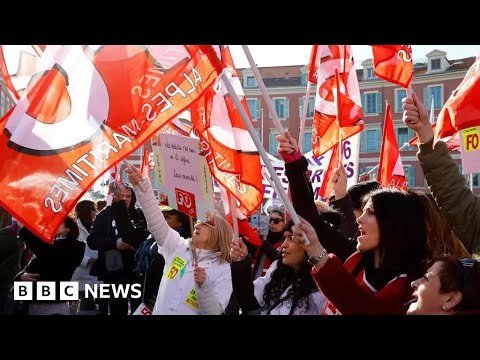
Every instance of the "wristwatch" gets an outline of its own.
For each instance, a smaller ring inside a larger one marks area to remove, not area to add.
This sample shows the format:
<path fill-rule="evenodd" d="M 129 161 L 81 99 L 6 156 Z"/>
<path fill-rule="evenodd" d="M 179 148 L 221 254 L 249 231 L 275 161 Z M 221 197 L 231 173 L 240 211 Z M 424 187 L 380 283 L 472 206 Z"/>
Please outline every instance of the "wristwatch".
<path fill-rule="evenodd" d="M 327 251 L 328 250 L 324 249 L 320 256 L 316 257 L 309 257 L 307 261 L 309 265 L 314 266 L 324 257 L 328 255 Z"/>

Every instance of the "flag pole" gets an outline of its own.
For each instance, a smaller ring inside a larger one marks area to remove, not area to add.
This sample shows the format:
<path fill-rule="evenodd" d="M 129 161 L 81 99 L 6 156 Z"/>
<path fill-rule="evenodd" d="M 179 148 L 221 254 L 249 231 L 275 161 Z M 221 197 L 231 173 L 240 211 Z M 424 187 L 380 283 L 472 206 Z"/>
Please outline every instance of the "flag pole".
<path fill-rule="evenodd" d="M 338 165 L 339 167 L 343 165 L 343 158 L 342 139 L 342 131 L 340 125 L 340 119 L 339 102 L 339 98 L 338 100 L 340 90 L 339 85 L 340 85 L 339 78 L 338 70 L 335 68 L 335 75 L 336 89 L 334 92 L 334 97 L 335 109 L 337 114 L 338 130 L 338 140 L 339 152 Z"/>
<path fill-rule="evenodd" d="M 233 87 L 230 82 L 230 80 L 226 73 L 227 69 L 224 69 L 221 75 L 222 80 L 226 87 L 228 92 L 241 116 L 244 123 L 264 162 L 264 164 L 272 178 L 272 180 L 276 186 L 279 195 L 286 207 L 288 212 L 289 212 L 293 221 L 296 225 L 300 224 L 300 220 L 295 210 L 282 185 L 280 180 L 273 167 L 263 146 L 260 141 L 256 132 L 248 118 L 248 117 Z M 309 246 L 310 243 L 304 235 L 304 243 Z"/>
<path fill-rule="evenodd" d="M 231 194 L 227 191 L 228 196 L 230 204 L 230 211 L 232 215 L 232 220 L 234 235 L 234 241 L 238 242 L 239 235 L 238 222 L 236 210 L 237 212 L 237 209 L 236 198 Z"/>
<path fill-rule="evenodd" d="M 434 124 L 435 120 L 434 109 L 434 97 L 432 94 L 431 99 L 431 104 L 430 117 L 429 122 L 430 120 L 430 124 Z"/>
<path fill-rule="evenodd" d="M 247 58 L 256 80 L 258 84 L 265 102 L 269 111 L 269 114 L 271 114 L 274 123 L 279 133 L 283 135 L 285 131 L 281 124 L 268 93 L 262 78 L 249 50 L 247 45 L 241 45 Z"/>

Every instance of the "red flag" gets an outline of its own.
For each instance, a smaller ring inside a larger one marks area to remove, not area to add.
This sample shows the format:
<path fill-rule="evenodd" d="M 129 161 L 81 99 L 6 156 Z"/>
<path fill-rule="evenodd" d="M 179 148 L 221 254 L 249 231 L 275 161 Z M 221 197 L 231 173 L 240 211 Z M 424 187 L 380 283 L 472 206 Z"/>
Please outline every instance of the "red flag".
<path fill-rule="evenodd" d="M 339 147 L 338 143 L 333 146 L 330 161 L 323 178 L 321 187 L 319 191 L 319 195 L 325 198 L 329 199 L 334 191 L 333 184 L 331 180 L 334 173 L 338 166 L 339 158 L 339 153 L 338 151 Z"/>
<path fill-rule="evenodd" d="M 141 172 L 143 176 L 143 177 L 148 178 L 151 182 L 151 170 L 154 170 L 155 166 L 154 161 L 154 154 L 148 149 L 146 145 L 144 145 L 143 148 L 143 152 L 141 168 Z"/>
<path fill-rule="evenodd" d="M 315 100 L 315 109 L 312 132 L 312 148 L 314 156 L 319 157 L 339 142 L 339 121 L 341 127 L 342 141 L 350 137 L 363 130 L 363 115 L 357 77 L 355 69 L 351 46 L 343 45 L 320 46 L 315 57 L 320 57 L 320 64 L 318 74 L 317 90 Z M 337 109 L 334 99 L 334 93 L 337 89 L 337 82 L 339 85 L 339 90 Z M 335 77 L 335 69 L 339 74 L 339 82 Z M 337 116 L 338 109 L 340 109 L 340 114 Z"/>
<path fill-rule="evenodd" d="M 378 177 L 378 182 L 383 186 L 388 187 L 392 186 L 400 188 L 406 188 L 407 186 L 405 179 L 404 172 L 399 149 L 395 134 L 393 120 L 391 113 L 390 105 L 387 104 L 385 112 L 385 117 L 383 131 L 383 135 L 380 158 Z"/>
<path fill-rule="evenodd" d="M 51 241 L 64 218 L 77 201 L 104 172 L 132 152 L 169 120 L 184 110 L 208 88 L 218 76 L 217 69 L 210 61 L 211 57 L 196 46 L 159 45 L 150 47 L 131 45 L 113 45 L 96 48 L 88 46 L 76 46 L 46 47 L 38 72 L 33 75 L 26 91 L 7 120 L 4 131 L 0 135 L 0 169 L 4 175 L 0 180 L 0 205 L 4 207 L 37 235 L 47 241 Z"/>
<path fill-rule="evenodd" d="M 212 175 L 221 184 L 240 202 L 240 209 L 244 215 L 252 214 L 260 205 L 263 197 L 263 191 L 261 179 L 261 169 L 259 153 L 248 131 L 225 86 L 219 77 L 214 87 L 207 90 L 204 96 L 192 106 L 191 112 L 192 124 L 200 138 L 202 147 Z M 228 47 L 221 47 L 221 58 L 223 65 L 231 70 L 232 85 L 240 99 L 244 109 L 251 121 L 251 118 L 241 85 L 238 77 Z"/>
<path fill-rule="evenodd" d="M 413 71 L 412 50 L 410 45 L 372 45 L 374 67 L 374 71 L 377 77 L 406 88 L 410 85 L 413 77 Z"/>
<path fill-rule="evenodd" d="M 460 141 L 458 133 L 457 133 L 453 136 L 449 136 L 438 140 L 441 140 L 445 142 L 447 146 L 450 151 L 455 150 L 459 150 L 460 148 Z M 409 146 L 418 146 L 418 137 L 416 136 L 409 140 Z M 434 123 L 432 127 L 435 129 L 436 127 L 436 123 Z"/>
<path fill-rule="evenodd" d="M 313 45 L 312 47 L 309 66 L 308 71 L 308 80 L 313 83 L 317 84 L 318 78 L 318 74 L 317 74 L 320 63 L 321 49 L 322 48 L 317 45 Z"/>
<path fill-rule="evenodd" d="M 475 62 L 468 71 L 463 80 L 453 92 L 441 110 L 437 120 L 437 125 L 435 129 L 435 143 L 441 139 L 453 135 L 460 130 L 476 126 L 480 126 L 480 103 L 478 100 L 480 97 L 480 57 L 478 57 Z"/>

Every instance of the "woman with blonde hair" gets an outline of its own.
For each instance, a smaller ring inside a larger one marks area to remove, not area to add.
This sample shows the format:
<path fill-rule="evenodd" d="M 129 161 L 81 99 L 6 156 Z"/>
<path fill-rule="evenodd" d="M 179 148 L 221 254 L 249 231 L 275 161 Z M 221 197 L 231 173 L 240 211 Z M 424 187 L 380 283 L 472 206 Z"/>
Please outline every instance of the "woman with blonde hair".
<path fill-rule="evenodd" d="M 154 237 L 159 247 L 159 252 L 165 257 L 165 268 L 155 304 L 153 314 L 158 315 L 164 314 L 207 315 L 218 315 L 223 313 L 228 304 L 232 291 L 232 286 L 230 265 L 231 257 L 230 252 L 233 236 L 233 232 L 227 221 L 219 216 L 215 215 L 210 223 L 196 222 L 191 240 L 180 236 L 178 232 L 169 227 L 158 204 L 149 181 L 143 177 L 137 168 L 130 166 L 126 171 L 130 181 L 133 185 L 147 222 L 149 230 Z M 146 191 L 140 190 L 140 181 Z"/>

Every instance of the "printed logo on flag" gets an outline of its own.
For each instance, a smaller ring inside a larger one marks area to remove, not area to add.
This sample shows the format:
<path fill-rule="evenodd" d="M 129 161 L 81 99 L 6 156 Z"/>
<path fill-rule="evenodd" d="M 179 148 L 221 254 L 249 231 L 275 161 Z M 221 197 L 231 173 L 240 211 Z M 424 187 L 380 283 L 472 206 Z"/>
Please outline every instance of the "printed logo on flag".
<path fill-rule="evenodd" d="M 196 218 L 197 216 L 196 211 L 195 198 L 194 194 L 187 192 L 187 191 L 176 188 L 175 187 L 175 192 L 177 205 L 177 209 L 181 212 L 182 212 Z"/>

